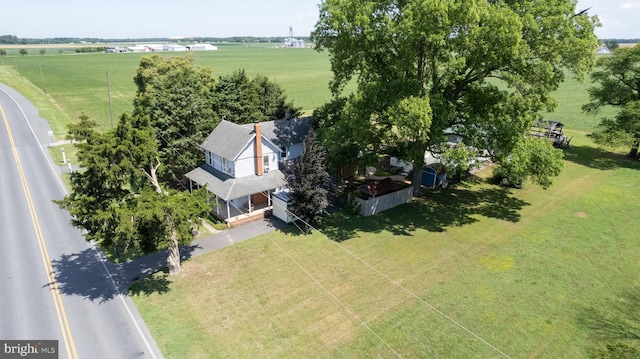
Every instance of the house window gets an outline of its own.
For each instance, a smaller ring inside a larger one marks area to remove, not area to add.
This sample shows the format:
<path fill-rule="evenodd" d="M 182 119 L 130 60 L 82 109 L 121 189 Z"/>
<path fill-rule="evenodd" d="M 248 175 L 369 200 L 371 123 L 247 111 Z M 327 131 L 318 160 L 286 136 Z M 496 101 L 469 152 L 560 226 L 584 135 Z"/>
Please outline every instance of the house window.
<path fill-rule="evenodd" d="M 269 157 L 270 156 L 267 155 L 263 156 L 263 169 L 264 173 L 268 173 L 269 171 Z"/>
<path fill-rule="evenodd" d="M 226 158 L 222 158 L 222 171 L 229 174 L 233 175 L 231 165 L 232 162 L 227 160 Z"/>
<path fill-rule="evenodd" d="M 281 154 L 281 158 L 282 160 L 286 159 L 287 155 L 287 153 L 286 146 L 281 146 L 280 148 Z"/>

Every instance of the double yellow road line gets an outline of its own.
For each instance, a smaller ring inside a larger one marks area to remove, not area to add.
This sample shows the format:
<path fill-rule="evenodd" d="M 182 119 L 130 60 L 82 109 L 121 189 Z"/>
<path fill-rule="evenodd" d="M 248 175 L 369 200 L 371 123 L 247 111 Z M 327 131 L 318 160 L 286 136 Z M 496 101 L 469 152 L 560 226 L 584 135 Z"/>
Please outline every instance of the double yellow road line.
<path fill-rule="evenodd" d="M 69 358 L 76 359 L 78 358 L 77 352 L 64 307 L 59 289 L 43 235 L 32 198 L 27 183 L 9 123 L 5 112 L 2 106 L 0 106 L 0 115 L 2 116 L 7 132 L 11 148 L 17 167 L 19 175 L 29 209 L 32 222 L 36 235 L 42 260 L 46 273 L 50 290 L 54 303 L 65 347 Z"/>

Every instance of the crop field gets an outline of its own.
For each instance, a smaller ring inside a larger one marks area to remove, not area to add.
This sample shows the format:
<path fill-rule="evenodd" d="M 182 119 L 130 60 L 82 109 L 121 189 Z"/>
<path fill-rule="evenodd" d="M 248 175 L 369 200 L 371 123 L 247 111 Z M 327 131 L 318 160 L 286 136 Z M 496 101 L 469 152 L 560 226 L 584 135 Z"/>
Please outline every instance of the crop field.
<path fill-rule="evenodd" d="M 320 228 L 307 236 L 292 226 L 184 262 L 182 274 L 171 278 L 160 272 L 137 283 L 129 292 L 166 358 L 575 358 L 589 358 L 594 349 L 608 342 L 623 342 L 637 347 L 640 334 L 640 226 L 636 225 L 640 209 L 639 162 L 596 148 L 588 136 L 601 117 L 615 114 L 610 109 L 597 116 L 587 116 L 580 109 L 588 100 L 589 81 L 582 83 L 569 78 L 555 94 L 560 106 L 545 118 L 563 122 L 573 145 L 565 150 L 564 171 L 547 191 L 528 183 L 522 190 L 508 190 L 489 183 L 490 168 L 479 173 L 471 181 L 441 190 L 433 190 L 405 205 L 366 219 L 339 212 L 328 217 Z M 109 128 L 106 75 L 108 71 L 115 114 L 129 110 L 134 90 L 132 79 L 141 54 L 107 54 L 73 55 L 48 53 L 44 55 L 4 56 L 0 59 L 0 81 L 16 87 L 37 105 L 44 117 L 59 125 L 53 129 L 63 135 L 65 123 L 85 111 Z M 261 73 L 280 83 L 294 102 L 309 112 L 330 98 L 327 86 L 331 76 L 327 54 L 305 49 L 229 46 L 212 53 L 196 53 L 199 65 L 210 66 L 220 75 L 244 67 L 249 74 Z"/>
<path fill-rule="evenodd" d="M 131 102 L 135 94 L 135 86 L 133 80 L 137 66 L 141 57 L 151 53 L 131 53 L 113 54 L 99 53 L 91 54 L 59 53 L 52 49 L 40 56 L 35 48 L 26 56 L 10 53 L 6 56 L 0 57 L 0 66 L 6 66 L 5 72 L 15 70 L 17 74 L 26 78 L 51 101 L 69 116 L 53 128 L 57 135 L 63 135 L 65 126 L 68 121 L 75 121 L 84 111 L 104 129 L 110 127 L 111 119 L 109 104 L 109 91 L 112 103 L 114 122 L 123 112 L 132 110 Z M 236 70 L 245 69 L 249 77 L 261 74 L 280 84 L 289 98 L 307 114 L 328 101 L 331 96 L 328 86 L 331 76 L 330 66 L 327 52 L 320 53 L 310 48 L 298 49 L 284 48 L 262 45 L 220 44 L 217 51 L 203 51 L 188 53 L 196 57 L 197 64 L 211 68 L 215 76 L 219 76 L 229 74 Z M 184 56 L 185 52 L 170 53 L 162 51 L 162 56 Z M 1 76 L 0 81 L 6 82 Z"/>

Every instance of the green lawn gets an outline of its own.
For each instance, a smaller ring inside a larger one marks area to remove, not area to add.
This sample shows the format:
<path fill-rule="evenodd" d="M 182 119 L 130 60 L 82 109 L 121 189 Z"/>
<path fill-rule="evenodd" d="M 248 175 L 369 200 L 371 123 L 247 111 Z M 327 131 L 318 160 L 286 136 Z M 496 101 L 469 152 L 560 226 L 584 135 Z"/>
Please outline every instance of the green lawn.
<path fill-rule="evenodd" d="M 483 172 L 475 182 L 431 193 L 409 204 L 367 219 L 336 214 L 313 235 L 301 235 L 293 228 L 263 236 L 187 261 L 182 274 L 174 278 L 159 274 L 145 282 L 146 292 L 135 287 L 133 298 L 167 358 L 267 358 L 335 358 L 403 357 L 498 358 L 504 353 L 513 358 L 583 358 L 604 341 L 618 339 L 618 326 L 625 327 L 624 317 L 640 318 L 640 227 L 634 225 L 640 205 L 637 177 L 640 164 L 621 156 L 599 152 L 582 133 L 575 132 L 574 146 L 566 151 L 565 171 L 548 191 L 531 185 L 514 192 L 486 183 Z M 152 290 L 154 283 L 166 284 L 169 290 L 160 294 Z"/>

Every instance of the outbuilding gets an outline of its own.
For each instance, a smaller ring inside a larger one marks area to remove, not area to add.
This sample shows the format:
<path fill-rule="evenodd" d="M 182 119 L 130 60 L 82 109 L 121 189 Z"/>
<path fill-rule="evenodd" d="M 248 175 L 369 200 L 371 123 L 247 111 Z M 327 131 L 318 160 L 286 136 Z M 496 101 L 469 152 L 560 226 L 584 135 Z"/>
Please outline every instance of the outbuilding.
<path fill-rule="evenodd" d="M 290 212 L 289 207 L 292 202 L 288 192 L 284 191 L 272 193 L 273 216 L 281 220 L 286 223 L 293 223 L 294 219 Z"/>
<path fill-rule="evenodd" d="M 188 45 L 185 47 L 189 50 L 194 51 L 211 51 L 219 49 L 215 46 L 208 44 L 193 44 L 192 45 Z"/>
<path fill-rule="evenodd" d="M 185 46 L 174 44 L 165 44 L 163 47 L 163 51 L 187 51 L 187 49 Z"/>

